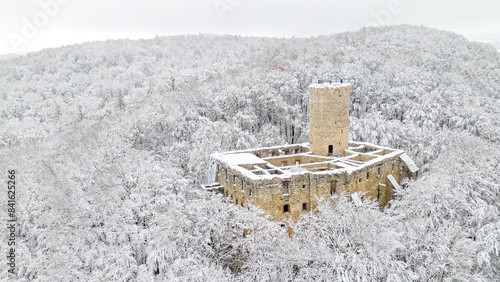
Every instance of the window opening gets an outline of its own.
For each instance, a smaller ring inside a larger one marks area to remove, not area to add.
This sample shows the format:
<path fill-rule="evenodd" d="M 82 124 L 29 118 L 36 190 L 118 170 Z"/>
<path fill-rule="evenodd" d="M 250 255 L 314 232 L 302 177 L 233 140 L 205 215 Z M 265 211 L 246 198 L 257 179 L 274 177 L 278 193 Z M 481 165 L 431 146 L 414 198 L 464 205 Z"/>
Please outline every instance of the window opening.
<path fill-rule="evenodd" d="M 283 212 L 285 213 L 289 213 L 289 204 L 285 204 L 283 207 Z"/>
<path fill-rule="evenodd" d="M 234 174 L 232 180 L 233 189 L 233 193 L 236 193 L 236 177 Z"/>
<path fill-rule="evenodd" d="M 336 194 L 336 192 L 337 180 L 333 180 L 331 181 L 330 190 L 330 196 L 334 196 L 332 195 Z"/>
<path fill-rule="evenodd" d="M 287 181 L 284 181 L 283 184 L 283 194 L 289 194 L 289 183 L 291 182 Z"/>
<path fill-rule="evenodd" d="M 307 203 L 303 203 L 302 206 L 302 210 L 305 211 L 307 210 Z"/>

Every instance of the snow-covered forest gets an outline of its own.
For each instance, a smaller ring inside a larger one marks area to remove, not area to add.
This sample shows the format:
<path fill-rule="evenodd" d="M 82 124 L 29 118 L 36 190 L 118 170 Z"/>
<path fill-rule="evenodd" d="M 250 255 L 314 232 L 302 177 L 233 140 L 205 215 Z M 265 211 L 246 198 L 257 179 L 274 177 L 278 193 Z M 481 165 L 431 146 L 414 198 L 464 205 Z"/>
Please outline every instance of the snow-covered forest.
<path fill-rule="evenodd" d="M 3 180 L 8 170 L 17 170 L 17 279 L 44 281 L 154 281 L 161 280 L 184 281 L 302 281 L 343 280 L 424 281 L 433 280 L 490 281 L 500 276 L 500 53 L 493 46 L 469 41 L 457 34 L 422 27 L 406 26 L 370 28 L 328 36 L 288 39 L 207 35 L 175 36 L 136 41 L 124 40 L 89 43 L 42 51 L 0 61 L 0 169 Z M 239 207 L 224 202 L 221 196 L 202 192 L 199 184 L 211 182 L 209 155 L 215 152 L 308 141 L 308 85 L 315 80 L 342 78 L 352 84 L 350 107 L 350 138 L 405 150 L 421 168 L 420 178 L 401 191 L 383 212 L 368 202 L 359 206 L 343 198 L 326 200 L 318 209 L 293 225 L 292 237 L 277 223 L 267 220 L 256 207 Z M 2 251 L 6 246 L 6 229 L 2 228 Z M 0 275 L 1 280 L 7 277 L 6 269 Z"/>

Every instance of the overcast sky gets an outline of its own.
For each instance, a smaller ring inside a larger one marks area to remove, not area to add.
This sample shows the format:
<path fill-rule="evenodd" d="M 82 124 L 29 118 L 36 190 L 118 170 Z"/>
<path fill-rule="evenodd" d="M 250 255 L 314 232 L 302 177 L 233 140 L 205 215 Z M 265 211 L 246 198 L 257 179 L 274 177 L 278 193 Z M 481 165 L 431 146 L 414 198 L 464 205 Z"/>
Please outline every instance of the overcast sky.
<path fill-rule="evenodd" d="M 125 38 L 133 39 L 151 38 L 157 35 L 192 34 L 202 33 L 247 35 L 281 37 L 307 37 L 356 30 L 365 26 L 381 25 L 414 24 L 452 31 L 463 35 L 472 40 L 493 40 L 500 50 L 500 0 L 475 1 L 455 0 L 320 0 L 137 0 L 34 0 L 30 1 L 10 0 L 0 0 L 0 54 L 7 53 L 26 52 L 89 41 Z"/>

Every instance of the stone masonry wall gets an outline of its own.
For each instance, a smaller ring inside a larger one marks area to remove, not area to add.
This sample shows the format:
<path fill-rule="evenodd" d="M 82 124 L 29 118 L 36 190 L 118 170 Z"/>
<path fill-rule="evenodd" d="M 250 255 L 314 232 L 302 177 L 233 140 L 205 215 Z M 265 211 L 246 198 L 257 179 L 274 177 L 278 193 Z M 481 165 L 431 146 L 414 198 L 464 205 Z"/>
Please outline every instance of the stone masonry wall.
<path fill-rule="evenodd" d="M 356 192 L 365 193 L 365 197 L 379 202 L 381 207 L 385 207 L 392 197 L 393 188 L 387 178 L 390 173 L 398 182 L 405 176 L 404 165 L 399 159 L 398 155 L 378 163 L 364 167 L 351 173 L 343 172 L 337 173 L 333 171 L 317 173 L 305 172 L 307 173 L 293 174 L 284 178 L 277 177 L 265 179 L 252 180 L 226 166 L 222 163 L 218 164 L 217 180 L 224 188 L 224 195 L 232 200 L 234 204 L 243 206 L 250 201 L 271 215 L 274 220 L 285 222 L 289 219 L 295 220 L 303 213 L 308 212 L 317 207 L 317 198 L 327 198 L 334 194 L 338 195 L 345 194 L 350 195 Z M 288 205 L 288 212 L 285 212 L 285 205 Z"/>
<path fill-rule="evenodd" d="M 329 152 L 329 145 L 333 145 L 333 154 L 342 154 L 348 147 L 349 109 L 349 97 L 352 85 L 346 84 L 337 85 L 333 84 L 321 84 L 319 85 L 311 85 L 309 89 L 309 121 L 310 125 L 309 130 L 309 146 L 311 151 L 314 155 L 327 156 Z"/>

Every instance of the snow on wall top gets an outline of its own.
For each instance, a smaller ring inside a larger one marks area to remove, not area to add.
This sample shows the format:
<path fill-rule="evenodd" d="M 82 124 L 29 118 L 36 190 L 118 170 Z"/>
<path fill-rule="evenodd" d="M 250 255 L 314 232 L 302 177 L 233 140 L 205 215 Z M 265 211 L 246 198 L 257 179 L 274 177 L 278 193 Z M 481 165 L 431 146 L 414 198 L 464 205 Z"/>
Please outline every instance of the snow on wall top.
<path fill-rule="evenodd" d="M 339 88 L 344 87 L 351 86 L 351 84 L 347 83 L 329 82 L 326 82 L 322 83 L 316 83 L 309 85 L 309 88 Z"/>
<path fill-rule="evenodd" d="M 407 165 L 409 169 L 412 173 L 416 173 L 418 170 L 418 168 L 411 158 L 405 153 L 401 154 L 403 155 L 400 155 L 401 160 Z"/>
<path fill-rule="evenodd" d="M 250 153 L 239 153 L 235 154 L 226 154 L 220 155 L 220 159 L 224 162 L 235 165 L 254 164 L 260 164 L 267 163 L 267 162 L 256 156 Z"/>
<path fill-rule="evenodd" d="M 262 150 L 284 149 L 285 149 L 297 147 L 301 147 L 304 148 L 308 150 L 309 148 L 309 143 L 307 142 L 305 143 L 300 144 L 280 145 L 266 147 L 256 148 L 240 150 L 230 151 L 212 154 L 212 157 L 219 158 L 218 156 L 227 155 L 227 154 L 244 153 L 249 153 L 253 154 L 255 151 Z"/>
<path fill-rule="evenodd" d="M 392 185 L 395 189 L 400 189 L 401 187 L 394 177 L 392 176 L 394 175 L 391 174 L 387 175 L 387 178 Z"/>
<path fill-rule="evenodd" d="M 385 147 L 364 142 L 359 142 L 349 141 L 349 149 L 345 150 L 346 156 L 340 157 L 328 156 L 315 156 L 323 161 L 317 161 L 295 164 L 296 159 L 304 156 L 309 157 L 315 157 L 308 149 L 307 143 L 301 144 L 278 146 L 212 154 L 212 159 L 224 164 L 248 178 L 254 180 L 262 179 L 284 178 L 288 178 L 293 175 L 307 173 L 315 174 L 346 173 L 350 174 L 363 168 L 369 166 L 391 159 L 399 157 L 404 151 Z M 270 161 L 275 159 L 290 158 L 293 164 L 281 167 L 274 166 Z M 300 152 L 286 155 L 284 149 L 300 148 Z M 267 156 L 270 151 L 275 151 L 280 155 Z M 407 158 L 411 161 L 406 164 L 413 163 L 412 169 L 418 169 L 407 155 Z M 263 163 L 266 166 L 259 168 Z"/>

